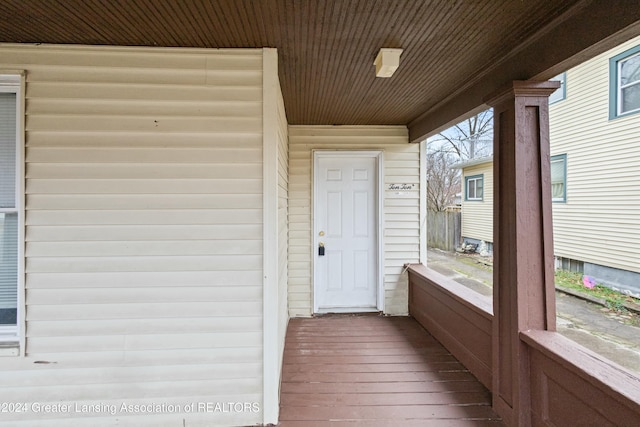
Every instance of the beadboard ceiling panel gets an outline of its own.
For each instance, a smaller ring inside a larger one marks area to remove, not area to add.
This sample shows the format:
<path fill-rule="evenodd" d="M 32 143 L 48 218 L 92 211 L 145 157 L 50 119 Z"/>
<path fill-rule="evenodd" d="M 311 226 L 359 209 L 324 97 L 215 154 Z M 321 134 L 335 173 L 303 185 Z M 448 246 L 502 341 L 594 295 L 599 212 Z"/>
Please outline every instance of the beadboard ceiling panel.
<path fill-rule="evenodd" d="M 193 47 L 215 48 L 238 47 L 276 47 L 279 54 L 279 72 L 288 120 L 292 124 L 408 124 L 427 132 L 426 128 L 447 120 L 443 117 L 433 117 L 433 112 L 460 97 L 470 106 L 479 102 L 479 87 L 493 86 L 514 78 L 529 79 L 565 60 L 569 57 L 640 20 L 637 2 L 625 0 L 594 2 L 583 0 L 313 0 L 3 0 L 0 12 L 0 42 L 138 46 Z M 373 61 L 381 47 L 404 48 L 399 69 L 392 78 L 375 78 Z M 536 61 L 519 60 L 518 54 L 534 57 L 527 49 L 536 45 Z M 446 114 L 447 118 L 464 113 L 461 106 Z M 562 38 L 555 43 L 538 45 L 551 37 Z M 564 33 L 575 34 L 576 41 L 563 40 Z M 615 24 L 598 24 L 594 30 L 594 23 L 618 20 Z"/>

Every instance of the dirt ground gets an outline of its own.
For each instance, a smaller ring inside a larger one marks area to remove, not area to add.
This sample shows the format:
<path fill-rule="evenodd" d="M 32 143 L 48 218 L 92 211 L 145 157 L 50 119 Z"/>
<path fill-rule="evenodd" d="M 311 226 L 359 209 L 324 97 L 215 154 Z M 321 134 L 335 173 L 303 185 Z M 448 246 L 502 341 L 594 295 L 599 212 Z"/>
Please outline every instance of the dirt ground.
<path fill-rule="evenodd" d="M 558 332 L 599 354 L 624 367 L 640 374 L 640 328 L 629 324 L 624 317 L 601 306 L 560 292 L 556 292 L 557 326 Z M 480 257 L 468 256 L 429 248 L 427 256 L 427 266 L 442 274 L 486 296 L 492 296 L 492 288 L 493 274 L 490 265 L 483 264 Z"/>

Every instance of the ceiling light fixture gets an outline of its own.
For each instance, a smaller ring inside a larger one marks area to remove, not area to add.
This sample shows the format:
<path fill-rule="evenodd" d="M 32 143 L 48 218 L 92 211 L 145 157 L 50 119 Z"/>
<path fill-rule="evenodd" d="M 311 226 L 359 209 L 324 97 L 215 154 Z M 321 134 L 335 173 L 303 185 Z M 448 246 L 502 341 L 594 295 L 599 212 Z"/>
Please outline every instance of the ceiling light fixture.
<path fill-rule="evenodd" d="M 399 66 L 399 62 L 400 56 L 404 49 L 394 48 L 381 48 L 374 62 L 376 69 L 376 77 L 387 78 L 392 76 Z"/>

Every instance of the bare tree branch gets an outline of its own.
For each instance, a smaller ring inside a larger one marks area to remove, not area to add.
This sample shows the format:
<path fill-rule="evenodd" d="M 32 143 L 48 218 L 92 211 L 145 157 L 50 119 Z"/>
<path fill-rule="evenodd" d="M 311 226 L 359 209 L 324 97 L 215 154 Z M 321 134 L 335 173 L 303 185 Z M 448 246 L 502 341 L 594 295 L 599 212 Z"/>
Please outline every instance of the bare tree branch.
<path fill-rule="evenodd" d="M 476 157 L 492 155 L 493 149 L 493 119 L 492 110 L 486 110 L 457 124 L 428 141 L 427 146 L 427 200 L 429 210 L 442 211 L 454 203 L 457 194 L 461 192 L 461 170 L 452 168 L 453 165 Z"/>

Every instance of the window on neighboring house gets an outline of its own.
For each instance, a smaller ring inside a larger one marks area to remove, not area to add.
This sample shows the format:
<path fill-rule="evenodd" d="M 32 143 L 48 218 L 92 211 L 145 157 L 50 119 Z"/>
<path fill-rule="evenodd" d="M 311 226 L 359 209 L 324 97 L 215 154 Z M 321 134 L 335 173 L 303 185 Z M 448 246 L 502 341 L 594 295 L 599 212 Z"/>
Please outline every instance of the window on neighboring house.
<path fill-rule="evenodd" d="M 551 156 L 551 173 L 552 195 L 552 202 L 566 202 L 566 164 L 567 158 L 566 154 Z"/>
<path fill-rule="evenodd" d="M 474 175 L 476 176 L 465 177 L 465 184 L 466 190 L 465 195 L 465 199 L 469 201 L 483 201 L 483 175 Z"/>
<path fill-rule="evenodd" d="M 549 104 L 557 102 L 566 98 L 566 73 L 562 73 L 555 77 L 550 80 L 555 81 L 560 81 L 561 86 L 549 96 Z"/>
<path fill-rule="evenodd" d="M 628 114 L 640 112 L 640 46 L 613 57 L 610 61 L 610 118 L 620 117 Z"/>
<path fill-rule="evenodd" d="M 0 341 L 15 340 L 17 336 L 19 265 L 19 232 L 21 220 L 19 189 L 19 129 L 19 106 L 20 76 L 4 76 L 0 75 Z"/>

